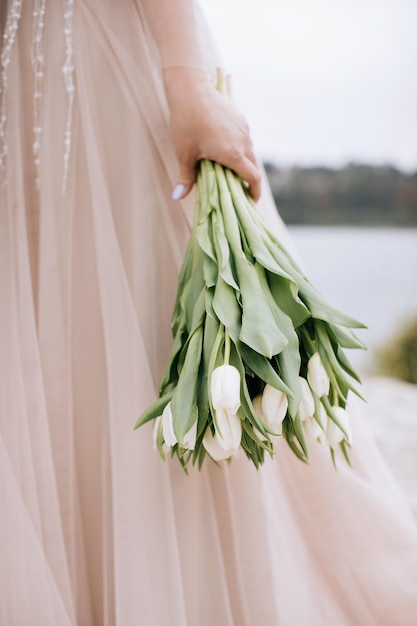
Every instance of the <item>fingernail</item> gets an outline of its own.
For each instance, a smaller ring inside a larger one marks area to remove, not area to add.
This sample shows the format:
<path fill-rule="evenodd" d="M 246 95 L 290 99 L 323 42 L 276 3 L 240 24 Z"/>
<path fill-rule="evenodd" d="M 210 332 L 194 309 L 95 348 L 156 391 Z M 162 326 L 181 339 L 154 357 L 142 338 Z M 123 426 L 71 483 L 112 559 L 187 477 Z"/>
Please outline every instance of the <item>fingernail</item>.
<path fill-rule="evenodd" d="M 177 200 L 181 199 L 185 193 L 186 191 L 186 186 L 183 184 L 177 184 L 174 188 L 172 194 L 172 199 Z"/>

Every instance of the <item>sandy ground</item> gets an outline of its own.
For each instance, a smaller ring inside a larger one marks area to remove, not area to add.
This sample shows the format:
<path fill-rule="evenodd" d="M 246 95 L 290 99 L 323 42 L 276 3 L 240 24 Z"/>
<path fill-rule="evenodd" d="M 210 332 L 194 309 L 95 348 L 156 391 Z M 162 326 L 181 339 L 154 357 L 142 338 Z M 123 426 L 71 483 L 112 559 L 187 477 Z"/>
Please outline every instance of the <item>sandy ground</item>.
<path fill-rule="evenodd" d="M 417 520 L 417 386 L 392 379 L 376 377 L 365 379 L 363 391 L 369 406 L 370 423 L 375 435 L 376 440 L 391 470 L 404 493 Z"/>

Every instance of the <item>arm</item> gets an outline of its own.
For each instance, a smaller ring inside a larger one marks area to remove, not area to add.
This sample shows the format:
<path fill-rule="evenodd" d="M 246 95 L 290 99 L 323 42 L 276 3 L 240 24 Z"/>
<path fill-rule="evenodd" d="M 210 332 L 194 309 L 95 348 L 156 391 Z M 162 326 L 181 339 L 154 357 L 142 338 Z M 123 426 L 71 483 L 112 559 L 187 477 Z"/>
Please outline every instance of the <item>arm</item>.
<path fill-rule="evenodd" d="M 178 183 L 173 192 L 173 198 L 178 199 L 188 194 L 194 184 L 196 164 L 199 159 L 206 158 L 220 163 L 231 169 L 248 182 L 250 191 L 256 201 L 260 195 L 260 176 L 253 150 L 246 119 L 227 99 L 216 90 L 204 67 L 204 52 L 199 36 L 198 20 L 194 0 L 142 0 L 143 9 L 160 53 L 164 84 L 170 111 L 170 127 L 172 140 L 180 166 Z"/>

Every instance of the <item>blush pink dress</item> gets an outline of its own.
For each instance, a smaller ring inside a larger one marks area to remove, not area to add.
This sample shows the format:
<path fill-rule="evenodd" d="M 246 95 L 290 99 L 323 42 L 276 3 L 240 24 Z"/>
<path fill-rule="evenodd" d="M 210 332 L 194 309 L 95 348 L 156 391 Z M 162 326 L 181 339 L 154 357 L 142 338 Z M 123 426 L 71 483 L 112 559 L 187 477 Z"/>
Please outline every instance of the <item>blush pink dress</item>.
<path fill-rule="evenodd" d="M 193 198 L 181 203 L 170 200 L 178 169 L 168 131 L 168 117 L 157 47 L 146 21 L 146 12 L 140 0 L 3 0 L 0 15 L 4 32 L 1 62 L 0 152 L 1 156 L 0 230 L 0 626 L 415 626 L 417 622 L 417 526 L 371 435 L 364 407 L 352 402 L 353 444 L 351 469 L 340 459 L 338 472 L 333 469 L 328 451 L 316 444 L 308 467 L 297 460 L 284 442 L 258 472 L 243 456 L 219 467 L 209 461 L 186 477 L 176 461 L 163 463 L 152 447 L 152 425 L 132 430 L 141 411 L 154 400 L 171 343 L 170 320 L 178 273 L 190 230 Z M 265 183 L 260 208 L 279 237 L 291 246 Z M 212 59 L 209 39 L 201 53 Z"/>

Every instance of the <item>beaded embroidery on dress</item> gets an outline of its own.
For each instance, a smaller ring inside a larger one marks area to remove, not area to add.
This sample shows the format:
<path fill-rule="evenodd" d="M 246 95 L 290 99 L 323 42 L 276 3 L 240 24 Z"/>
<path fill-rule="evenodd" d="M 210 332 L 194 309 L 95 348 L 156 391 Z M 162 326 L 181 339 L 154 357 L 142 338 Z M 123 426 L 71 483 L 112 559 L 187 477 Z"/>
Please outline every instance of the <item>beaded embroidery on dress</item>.
<path fill-rule="evenodd" d="M 45 55 L 44 44 L 44 24 L 47 5 L 47 0 L 34 0 L 32 28 L 31 57 L 34 78 L 33 95 L 33 151 L 34 161 L 37 173 L 36 183 L 39 187 L 40 150 L 42 133 L 41 114 L 42 108 Z M 7 20 L 3 35 L 3 45 L 1 59 L 1 82 L 0 151 L 0 170 L 4 170 L 7 151 L 6 133 L 7 115 L 7 92 L 9 77 L 9 67 L 22 10 L 22 0 L 13 0 L 7 14 Z M 65 87 L 68 95 L 67 116 L 64 145 L 64 169 L 62 185 L 62 191 L 65 192 L 71 148 L 72 114 L 75 90 L 73 56 L 73 10 L 74 0 L 62 0 L 64 25 L 63 32 L 65 40 L 65 62 L 62 69 L 65 81 Z"/>

